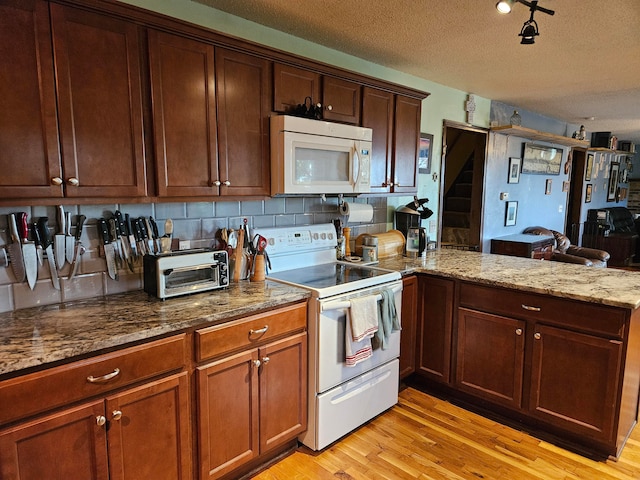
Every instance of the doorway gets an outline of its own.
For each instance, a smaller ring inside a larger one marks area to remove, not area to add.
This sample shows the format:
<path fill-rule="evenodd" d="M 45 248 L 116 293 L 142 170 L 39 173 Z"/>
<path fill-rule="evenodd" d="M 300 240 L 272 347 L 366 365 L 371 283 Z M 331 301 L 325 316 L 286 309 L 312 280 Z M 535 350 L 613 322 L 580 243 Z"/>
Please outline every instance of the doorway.
<path fill-rule="evenodd" d="M 483 188 L 488 136 L 488 130 L 456 122 L 445 121 L 443 129 L 443 154 L 440 191 L 440 247 L 445 248 L 454 248 L 464 250 L 482 251 Z"/>
<path fill-rule="evenodd" d="M 570 189 L 567 198 L 565 233 L 569 238 L 573 245 L 580 245 L 581 231 L 581 221 L 584 178 L 587 150 L 574 148 L 569 153 L 571 161 L 570 160 L 571 167 L 569 175 Z"/>

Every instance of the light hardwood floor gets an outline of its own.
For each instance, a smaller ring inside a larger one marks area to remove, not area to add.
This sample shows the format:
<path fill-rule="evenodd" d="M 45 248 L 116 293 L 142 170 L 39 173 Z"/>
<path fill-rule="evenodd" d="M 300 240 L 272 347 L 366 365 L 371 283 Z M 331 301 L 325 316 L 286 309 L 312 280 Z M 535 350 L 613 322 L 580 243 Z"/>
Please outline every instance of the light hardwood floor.
<path fill-rule="evenodd" d="M 411 388 L 407 388 L 400 392 L 399 404 L 318 454 L 304 447 L 252 478 L 256 480 L 389 479 L 502 479 L 507 480 L 546 479 L 607 479 L 640 480 L 640 426 L 635 429 L 618 461 L 596 461 L 573 453 L 513 429 Z"/>

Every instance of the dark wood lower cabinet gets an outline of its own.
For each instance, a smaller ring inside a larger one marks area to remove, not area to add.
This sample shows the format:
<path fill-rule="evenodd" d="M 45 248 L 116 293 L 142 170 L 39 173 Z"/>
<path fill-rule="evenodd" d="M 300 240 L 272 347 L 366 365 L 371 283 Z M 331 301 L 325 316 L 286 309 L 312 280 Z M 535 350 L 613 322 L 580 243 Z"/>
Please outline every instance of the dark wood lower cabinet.
<path fill-rule="evenodd" d="M 524 359 L 524 341 L 525 321 L 459 308 L 458 315 L 456 373 L 455 386 L 461 390 L 495 402 L 518 408 L 521 406 Z"/>
<path fill-rule="evenodd" d="M 182 373 L 128 390 L 113 396 L 70 408 L 0 431 L 0 478 L 19 480 L 60 480 L 79 479 L 102 480 L 137 480 L 147 478 L 170 480 L 188 480 L 192 479 L 187 374 Z"/>
<path fill-rule="evenodd" d="M 415 359 L 416 343 L 417 321 L 417 305 L 418 283 L 416 276 L 403 277 L 402 307 L 401 316 L 402 327 L 401 336 L 399 366 L 399 372 L 400 380 L 415 372 Z"/>

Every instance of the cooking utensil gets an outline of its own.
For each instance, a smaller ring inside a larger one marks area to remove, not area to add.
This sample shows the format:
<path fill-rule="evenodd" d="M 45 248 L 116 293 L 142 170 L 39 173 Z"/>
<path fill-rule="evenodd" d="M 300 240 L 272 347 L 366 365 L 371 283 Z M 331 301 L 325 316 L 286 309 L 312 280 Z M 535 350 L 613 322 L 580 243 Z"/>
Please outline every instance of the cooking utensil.
<path fill-rule="evenodd" d="M 128 238 L 129 242 L 131 255 L 134 262 L 136 261 L 138 256 L 138 252 L 135 235 L 130 215 L 127 213 L 125 216 L 125 224 Z"/>
<path fill-rule="evenodd" d="M 43 266 L 43 251 L 42 244 L 37 226 L 37 223 L 31 223 L 31 232 L 34 239 L 35 244 L 37 253 L 37 258 L 39 266 Z"/>
<path fill-rule="evenodd" d="M 127 263 L 128 267 L 131 272 L 134 272 L 134 263 L 133 254 L 129 240 L 127 228 L 121 212 L 117 209 L 114 214 L 116 221 L 117 232 L 120 238 L 121 242 L 122 252 Z"/>
<path fill-rule="evenodd" d="M 84 222 L 87 218 L 83 215 L 78 215 L 76 224 L 75 237 L 74 253 L 71 272 L 68 278 L 71 279 L 74 277 L 77 272 L 80 261 L 80 257 L 85 253 L 85 249 L 81 242 L 81 238 Z"/>
<path fill-rule="evenodd" d="M 17 282 L 23 282 L 26 277 L 26 273 L 24 263 L 20 238 L 17 227 L 15 215 L 10 213 L 8 216 L 8 220 L 10 235 L 12 242 L 6 246 L 13 271 Z"/>
<path fill-rule="evenodd" d="M 57 268 L 60 269 L 64 266 L 66 258 L 66 234 L 65 236 L 66 228 L 66 218 L 63 206 L 61 205 L 57 207 L 57 219 L 58 233 L 55 234 L 54 239 L 54 249 Z"/>
<path fill-rule="evenodd" d="M 71 212 L 65 212 L 65 258 L 67 263 L 72 264 L 73 260 L 74 254 L 75 239 L 71 233 L 72 223 Z"/>
<path fill-rule="evenodd" d="M 98 232 L 100 235 L 103 245 L 107 267 L 109 277 L 114 280 L 118 280 L 117 267 L 116 268 L 114 247 L 110 237 L 108 223 L 104 218 L 100 218 L 97 223 L 98 227 Z"/>
<path fill-rule="evenodd" d="M 38 267 L 37 252 L 35 243 L 28 240 L 28 232 L 29 230 L 27 220 L 27 215 L 24 211 L 19 214 L 19 228 L 22 240 L 22 246 L 23 260 L 28 284 L 31 290 L 33 290 L 37 281 Z"/>
<path fill-rule="evenodd" d="M 233 281 L 237 282 L 242 279 L 244 262 L 243 263 L 244 257 L 243 247 L 244 241 L 244 229 L 240 228 L 238 231 L 234 258 L 235 258 L 234 270 Z M 230 238 L 231 241 L 231 235 Z"/>
<path fill-rule="evenodd" d="M 147 246 L 147 250 L 149 254 L 153 254 L 155 249 L 155 243 L 153 239 L 153 233 L 152 226 L 150 220 L 151 217 L 148 218 L 142 217 L 142 222 L 144 223 L 146 235 Z"/>
<path fill-rule="evenodd" d="M 117 223 L 115 218 L 113 216 L 107 220 L 110 241 L 113 246 L 116 267 L 118 270 L 123 267 L 123 257 L 121 251 L 120 240 L 117 231 Z"/>
<path fill-rule="evenodd" d="M 169 253 L 171 250 L 171 246 L 173 230 L 173 222 L 170 218 L 165 220 L 165 224 L 164 228 L 165 232 L 161 240 L 161 249 L 162 253 Z"/>
<path fill-rule="evenodd" d="M 54 288 L 58 290 L 60 289 L 60 285 L 59 281 L 57 268 L 54 255 L 53 242 L 50 236 L 48 228 L 48 217 L 40 217 L 37 222 L 37 226 L 42 244 L 44 250 L 47 256 L 52 283 Z"/>
<path fill-rule="evenodd" d="M 154 247 L 154 253 L 160 253 L 161 251 L 161 247 L 159 239 L 159 233 L 157 224 L 154 219 L 153 217 L 149 217 L 149 222 L 151 227 L 151 231 Z"/>

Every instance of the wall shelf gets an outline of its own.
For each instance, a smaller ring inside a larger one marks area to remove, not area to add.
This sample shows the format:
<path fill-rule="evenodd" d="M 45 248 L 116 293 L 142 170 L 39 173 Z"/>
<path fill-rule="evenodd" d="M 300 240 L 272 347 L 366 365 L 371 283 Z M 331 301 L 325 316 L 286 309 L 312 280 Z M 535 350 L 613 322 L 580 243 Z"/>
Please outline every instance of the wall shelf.
<path fill-rule="evenodd" d="M 608 148 L 600 147 L 596 147 L 592 148 L 588 148 L 589 151 L 595 152 L 599 152 L 610 153 L 620 155 L 634 156 L 636 152 L 632 152 L 620 150 L 613 150 Z"/>
<path fill-rule="evenodd" d="M 511 136 L 515 136 L 525 138 L 532 140 L 542 141 L 572 147 L 576 147 L 589 148 L 590 142 L 587 140 L 580 140 L 573 138 L 539 131 L 521 126 L 509 125 L 499 126 L 491 127 L 490 131 L 497 133 Z"/>

